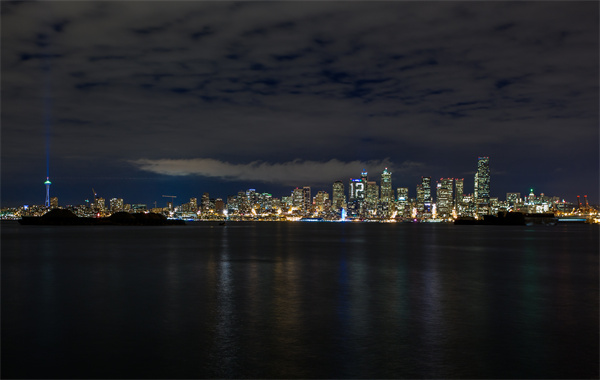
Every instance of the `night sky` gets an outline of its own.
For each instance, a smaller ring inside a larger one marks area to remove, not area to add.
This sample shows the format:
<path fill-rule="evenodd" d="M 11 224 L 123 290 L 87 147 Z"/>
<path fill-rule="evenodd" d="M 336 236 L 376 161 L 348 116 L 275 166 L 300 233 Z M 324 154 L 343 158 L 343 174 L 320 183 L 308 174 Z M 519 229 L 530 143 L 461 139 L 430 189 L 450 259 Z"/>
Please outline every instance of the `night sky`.
<path fill-rule="evenodd" d="M 124 198 L 125 203 L 167 204 L 162 195 L 177 195 L 177 205 L 208 192 L 213 199 L 251 188 L 280 197 L 303 185 L 330 192 L 333 181 L 359 177 L 364 168 L 378 184 L 384 166 L 392 171 L 393 188 L 408 187 L 412 198 L 421 176 L 465 178 L 465 192 L 471 193 L 478 156 L 490 156 L 491 195 L 505 200 L 506 192 L 543 193 L 573 201 L 586 193 L 594 204 L 599 200 L 599 3 L 595 1 L 477 2 L 123 2 L 2 2 L 1 149 L 1 206 L 44 203 L 47 170 L 52 181 L 51 196 L 58 196 L 60 205 L 85 203 L 94 189 L 102 198 Z"/>

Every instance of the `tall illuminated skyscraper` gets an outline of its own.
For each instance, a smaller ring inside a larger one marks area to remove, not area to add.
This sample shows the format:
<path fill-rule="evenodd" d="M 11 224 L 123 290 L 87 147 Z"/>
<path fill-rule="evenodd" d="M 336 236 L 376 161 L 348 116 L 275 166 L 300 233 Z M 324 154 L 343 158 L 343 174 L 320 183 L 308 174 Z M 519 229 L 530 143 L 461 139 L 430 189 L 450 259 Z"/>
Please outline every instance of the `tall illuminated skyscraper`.
<path fill-rule="evenodd" d="M 346 198 L 344 192 L 344 186 L 342 181 L 337 181 L 333 183 L 332 200 L 332 204 L 333 208 L 337 211 L 339 211 L 343 208 L 345 208 Z"/>
<path fill-rule="evenodd" d="M 311 188 L 308 186 L 304 186 L 302 190 L 303 196 L 303 211 L 306 212 L 312 212 L 312 207 Z"/>
<path fill-rule="evenodd" d="M 464 189 L 464 180 L 462 177 L 461 179 L 457 178 L 455 180 L 455 199 L 454 204 L 458 211 L 458 206 L 462 204 L 463 203 Z"/>
<path fill-rule="evenodd" d="M 368 181 L 367 184 L 365 203 L 366 203 L 366 211 L 373 213 L 377 210 L 377 204 L 379 200 L 379 187 L 375 181 Z"/>
<path fill-rule="evenodd" d="M 478 203 L 488 203 L 490 196 L 490 178 L 489 157 L 479 157 L 477 171 L 475 175 L 475 197 Z"/>
<path fill-rule="evenodd" d="M 360 179 L 351 179 L 349 183 L 349 199 L 350 201 L 361 200 L 365 198 L 366 185 L 366 181 L 364 182 Z"/>
<path fill-rule="evenodd" d="M 45 207 L 50 207 L 50 199 L 49 188 L 51 184 L 50 180 L 49 182 L 49 177 L 47 177 L 47 179 L 44 183 L 46 187 L 46 192 Z"/>
<path fill-rule="evenodd" d="M 437 213 L 439 217 L 444 219 L 450 217 L 452 212 L 453 190 L 453 184 L 454 180 L 451 178 L 442 178 L 437 184 L 436 205 L 437 203 Z"/>
<path fill-rule="evenodd" d="M 386 204 L 393 201 L 393 194 L 391 178 L 392 173 L 386 168 L 382 171 L 381 180 L 381 201 Z"/>
<path fill-rule="evenodd" d="M 303 208 L 303 189 L 297 187 L 293 190 L 292 195 L 292 206 L 294 207 L 298 210 L 302 210 Z"/>
<path fill-rule="evenodd" d="M 422 215 L 420 216 L 427 218 L 431 217 L 432 213 L 432 208 L 431 185 L 431 177 L 422 177 L 421 187 L 420 188 L 422 200 L 422 205 L 423 206 L 419 205 L 420 211 L 422 210 Z"/>
<path fill-rule="evenodd" d="M 410 213 L 409 206 L 408 188 L 404 187 L 400 187 L 402 188 L 397 188 L 397 195 L 396 210 L 398 211 L 398 215 L 402 217 L 407 215 Z"/>

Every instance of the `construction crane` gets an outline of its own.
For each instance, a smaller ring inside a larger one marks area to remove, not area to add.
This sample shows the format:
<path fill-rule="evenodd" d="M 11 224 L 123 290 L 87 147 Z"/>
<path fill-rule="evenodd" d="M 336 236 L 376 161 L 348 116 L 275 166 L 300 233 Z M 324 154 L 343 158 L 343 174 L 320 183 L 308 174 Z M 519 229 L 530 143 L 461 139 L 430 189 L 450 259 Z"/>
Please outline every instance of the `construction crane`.
<path fill-rule="evenodd" d="M 162 195 L 162 197 L 171 198 L 171 208 L 173 208 L 174 204 L 174 199 L 178 197 L 177 196 L 169 195 Z"/>

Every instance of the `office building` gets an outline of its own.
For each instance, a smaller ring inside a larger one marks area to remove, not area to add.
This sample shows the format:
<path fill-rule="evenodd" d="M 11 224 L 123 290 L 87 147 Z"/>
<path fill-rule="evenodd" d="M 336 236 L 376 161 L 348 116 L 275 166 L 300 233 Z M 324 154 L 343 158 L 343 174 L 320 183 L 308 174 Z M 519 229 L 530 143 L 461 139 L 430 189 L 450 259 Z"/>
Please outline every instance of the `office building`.
<path fill-rule="evenodd" d="M 367 181 L 366 195 L 365 200 L 365 211 L 370 214 L 374 214 L 377 210 L 377 205 L 379 201 L 379 187 L 375 181 Z"/>
<path fill-rule="evenodd" d="M 99 198 L 96 198 L 95 206 L 96 210 L 101 212 L 105 211 L 106 207 L 105 206 L 105 199 L 101 197 L 97 197 Z"/>
<path fill-rule="evenodd" d="M 510 206 L 514 206 L 519 204 L 522 203 L 521 194 L 519 193 L 507 193 L 506 196 L 506 200 Z"/>
<path fill-rule="evenodd" d="M 458 211 L 458 206 L 463 203 L 464 191 L 464 178 L 456 178 L 455 181 L 455 196 L 454 205 Z"/>
<path fill-rule="evenodd" d="M 479 157 L 478 162 L 477 171 L 475 177 L 475 190 L 474 195 L 479 203 L 489 203 L 490 193 L 490 178 L 489 157 Z"/>
<path fill-rule="evenodd" d="M 392 173 L 386 168 L 382 171 L 381 180 L 381 202 L 385 204 L 390 204 L 393 200 L 393 193 L 391 177 Z"/>
<path fill-rule="evenodd" d="M 404 187 L 400 187 L 402 188 L 397 188 L 397 195 L 396 206 L 397 216 L 402 217 L 410 217 L 410 205 L 408 192 L 408 188 Z"/>
<path fill-rule="evenodd" d="M 307 186 L 302 187 L 303 199 L 303 212 L 308 213 L 312 212 L 312 203 L 311 192 L 311 188 Z"/>
<path fill-rule="evenodd" d="M 123 199 L 121 198 L 112 198 L 110 201 L 110 209 L 112 213 L 120 212 L 124 210 L 123 203 Z"/>
<path fill-rule="evenodd" d="M 329 195 L 327 192 L 323 191 L 318 191 L 317 195 L 316 195 L 314 200 L 315 212 L 320 213 L 326 211 L 327 205 L 328 205 Z"/>
<path fill-rule="evenodd" d="M 451 178 L 441 178 L 439 182 L 437 182 L 436 187 L 436 202 L 437 214 L 439 218 L 446 219 L 450 218 L 452 216 L 453 194 L 453 190 L 454 180 Z"/>
<path fill-rule="evenodd" d="M 341 209 L 346 208 L 346 197 L 344 191 L 344 186 L 342 181 L 337 181 L 333 183 L 332 200 L 332 206 L 335 211 L 339 212 Z"/>
<path fill-rule="evenodd" d="M 292 206 L 297 210 L 303 210 L 304 208 L 304 196 L 303 189 L 298 187 L 293 190 L 292 195 Z"/>
<path fill-rule="evenodd" d="M 353 201 L 357 200 L 360 201 L 365 199 L 366 184 L 366 180 L 364 183 L 361 179 L 350 179 L 349 186 L 349 201 Z"/>

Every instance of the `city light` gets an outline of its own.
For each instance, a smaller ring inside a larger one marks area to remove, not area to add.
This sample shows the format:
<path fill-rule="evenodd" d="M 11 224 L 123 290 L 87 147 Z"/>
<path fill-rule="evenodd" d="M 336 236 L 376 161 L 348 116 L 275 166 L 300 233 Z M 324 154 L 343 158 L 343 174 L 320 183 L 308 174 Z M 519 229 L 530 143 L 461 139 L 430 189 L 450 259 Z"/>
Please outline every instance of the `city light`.
<path fill-rule="evenodd" d="M 139 213 L 159 213 L 171 219 L 206 221 L 214 220 L 251 221 L 305 221 L 430 222 L 481 221 L 515 212 L 527 215 L 542 215 L 558 222 L 582 222 L 597 223 L 600 218 L 597 207 L 589 205 L 587 195 L 577 197 L 577 203 L 573 204 L 558 196 L 536 195 L 532 187 L 524 198 L 519 192 L 507 193 L 504 201 L 490 195 L 490 157 L 478 157 L 474 181 L 474 194 L 464 194 L 464 178 L 441 178 L 433 185 L 430 176 L 423 176 L 415 188 L 414 197 L 410 196 L 409 187 L 396 187 L 396 198 L 392 185 L 392 173 L 387 167 L 382 170 L 380 184 L 368 178 L 368 172 L 363 169 L 360 173 L 360 178 L 350 178 L 347 190 L 342 181 L 333 181 L 331 198 L 328 191 L 318 191 L 311 197 L 311 188 L 307 186 L 297 187 L 291 191 L 290 195 L 277 198 L 266 192 L 261 193 L 252 188 L 227 197 L 226 201 L 220 198 L 212 198 L 204 192 L 200 203 L 197 198 L 190 198 L 189 202 L 176 206 L 177 195 L 161 195 L 170 200 L 165 207 L 158 207 L 155 201 L 153 209 L 144 204 L 126 204 L 123 198 L 110 198 L 108 208 L 106 200 L 94 191 L 94 203 L 86 199 L 83 205 L 66 207 L 81 217 L 103 218 L 118 212 Z M 58 197 L 50 198 L 49 189 L 51 183 L 48 177 L 44 183 L 46 187 L 46 200 L 44 206 L 25 206 L 2 209 L 2 219 L 18 219 L 22 217 L 40 216 L 52 209 L 59 208 Z"/>

